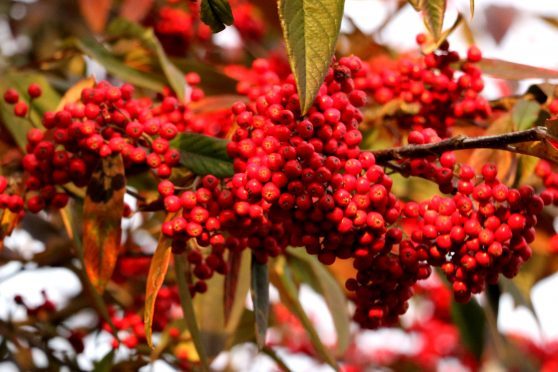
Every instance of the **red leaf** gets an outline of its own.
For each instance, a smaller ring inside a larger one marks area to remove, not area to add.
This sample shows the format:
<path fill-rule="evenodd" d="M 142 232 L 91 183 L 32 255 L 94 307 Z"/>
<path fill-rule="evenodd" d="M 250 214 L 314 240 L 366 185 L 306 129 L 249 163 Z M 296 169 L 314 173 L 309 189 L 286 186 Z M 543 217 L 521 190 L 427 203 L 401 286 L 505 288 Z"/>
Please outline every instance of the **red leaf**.
<path fill-rule="evenodd" d="M 150 10 L 155 0 L 123 0 L 119 13 L 121 17 L 125 18 L 131 21 L 137 22 L 143 20 Z"/>
<path fill-rule="evenodd" d="M 97 33 L 101 33 L 104 29 L 107 22 L 112 3 L 112 0 L 79 0 L 79 6 L 81 13 L 85 20 L 88 26 L 93 32 Z"/>
<path fill-rule="evenodd" d="M 85 268 L 88 276 L 98 292 L 102 293 L 112 275 L 116 262 L 120 245 L 121 233 L 121 220 L 124 207 L 125 182 L 123 161 L 120 155 L 102 159 L 87 188 L 84 204 L 84 235 L 83 239 Z"/>

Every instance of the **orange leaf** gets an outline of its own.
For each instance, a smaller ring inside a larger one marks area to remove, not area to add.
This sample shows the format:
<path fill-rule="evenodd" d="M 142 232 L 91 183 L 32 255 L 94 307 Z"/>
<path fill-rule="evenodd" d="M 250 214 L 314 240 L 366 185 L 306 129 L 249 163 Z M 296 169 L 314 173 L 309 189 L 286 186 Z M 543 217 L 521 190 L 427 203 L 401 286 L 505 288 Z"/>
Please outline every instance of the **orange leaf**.
<path fill-rule="evenodd" d="M 100 33 L 104 30 L 109 14 L 112 3 L 112 0 L 79 0 L 79 6 L 81 13 L 85 20 L 88 26 L 92 31 L 96 33 Z"/>
<path fill-rule="evenodd" d="M 17 225 L 20 220 L 20 216 L 19 213 L 14 213 L 7 209 L 0 212 L 0 252 L 3 248 L 3 241 L 5 237 L 9 236 Z"/>
<path fill-rule="evenodd" d="M 157 247 L 151 261 L 146 283 L 145 307 L 144 312 L 145 335 L 149 346 L 152 347 L 152 327 L 155 304 L 158 292 L 163 284 L 168 268 L 171 256 L 171 240 L 165 237 L 161 234 Z M 172 218 L 172 214 L 168 214 L 167 221 Z"/>
<path fill-rule="evenodd" d="M 83 240 L 85 269 L 90 280 L 98 292 L 102 293 L 112 275 L 116 263 L 121 237 L 121 221 L 124 205 L 125 184 L 124 167 L 120 154 L 102 159 L 87 188 L 84 204 L 84 236 Z"/>
<path fill-rule="evenodd" d="M 143 20 L 150 10 L 153 4 L 154 0 L 123 0 L 119 13 L 121 17 L 125 18 L 131 21 L 137 22 Z"/>

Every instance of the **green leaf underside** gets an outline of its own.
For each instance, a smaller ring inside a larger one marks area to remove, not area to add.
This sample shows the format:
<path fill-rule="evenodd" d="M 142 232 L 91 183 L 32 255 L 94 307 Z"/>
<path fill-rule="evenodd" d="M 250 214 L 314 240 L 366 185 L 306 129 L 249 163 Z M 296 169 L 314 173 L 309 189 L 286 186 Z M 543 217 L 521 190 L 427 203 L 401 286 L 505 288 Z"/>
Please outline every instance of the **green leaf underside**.
<path fill-rule="evenodd" d="M 436 41 L 440 38 L 442 30 L 444 18 L 446 7 L 446 0 L 425 0 L 421 2 L 425 25 Z"/>
<path fill-rule="evenodd" d="M 281 24 L 289 58 L 290 65 L 295 77 L 301 106 L 301 111 L 304 115 L 311 106 L 327 72 L 334 52 L 343 14 L 344 0 L 279 0 L 278 5 Z"/>
<path fill-rule="evenodd" d="M 171 146 L 180 150 L 182 164 L 196 174 L 201 175 L 212 174 L 219 178 L 229 177 L 234 174 L 232 162 L 227 154 L 226 147 L 229 141 L 194 133 L 185 133 L 180 135 L 172 141 Z"/>
<path fill-rule="evenodd" d="M 251 283 L 251 294 L 254 307 L 255 321 L 256 342 L 260 351 L 265 345 L 265 338 L 268 325 L 269 313 L 269 273 L 267 264 L 258 264 L 253 256 L 252 258 Z"/>
<path fill-rule="evenodd" d="M 514 126 L 517 130 L 524 130 L 532 127 L 538 117 L 540 109 L 540 105 L 536 102 L 522 99 L 517 102 L 512 111 L 512 119 Z"/>
<path fill-rule="evenodd" d="M 189 288 L 185 276 L 186 270 L 186 266 L 183 261 L 185 261 L 186 257 L 182 255 L 178 255 L 174 254 L 174 265 L 176 278 L 179 291 L 179 296 L 184 318 L 191 336 L 193 343 L 200 358 L 202 370 L 207 372 L 209 369 L 208 364 L 209 366 L 207 355 L 201 337 L 201 335 L 193 305 L 193 303 Z"/>
<path fill-rule="evenodd" d="M 308 255 L 303 250 L 288 248 L 287 253 L 288 264 L 295 275 L 302 276 L 309 285 L 319 294 L 323 296 L 331 314 L 336 329 L 337 339 L 337 354 L 342 355 L 348 348 L 350 341 L 350 321 L 347 309 L 347 301 L 346 297 L 338 283 L 331 273 L 313 256 Z"/>
<path fill-rule="evenodd" d="M 306 331 L 313 347 L 320 358 L 336 370 L 338 370 L 337 362 L 322 342 L 313 324 L 300 303 L 298 289 L 294 280 L 292 270 L 284 263 L 286 262 L 279 260 L 271 273 L 271 279 L 272 283 L 278 290 L 281 300 L 288 308 L 300 321 L 303 327 Z"/>
<path fill-rule="evenodd" d="M 200 8 L 202 22 L 208 25 L 215 34 L 225 29 L 225 26 L 229 26 L 233 24 L 234 21 L 232 13 L 231 8 L 227 0 L 202 0 L 201 3 L 201 10 Z"/>

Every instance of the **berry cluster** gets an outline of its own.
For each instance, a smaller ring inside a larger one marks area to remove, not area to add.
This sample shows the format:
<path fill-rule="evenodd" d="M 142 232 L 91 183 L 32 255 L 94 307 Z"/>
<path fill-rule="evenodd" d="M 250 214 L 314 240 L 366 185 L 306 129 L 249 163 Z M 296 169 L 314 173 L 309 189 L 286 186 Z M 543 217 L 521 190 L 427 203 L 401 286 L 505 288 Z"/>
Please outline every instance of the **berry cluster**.
<path fill-rule="evenodd" d="M 14 106 L 13 110 L 15 115 L 19 117 L 24 117 L 28 114 L 29 108 L 28 104 L 24 101 L 20 99 L 19 93 L 15 89 L 11 88 L 6 90 L 3 97 L 5 102 Z M 29 85 L 27 92 L 29 96 L 29 101 L 31 102 L 42 95 L 42 90 L 39 84 L 33 83 Z"/>
<path fill-rule="evenodd" d="M 440 136 L 445 137 L 449 136 L 449 130 L 459 119 L 474 120 L 486 118 L 490 114 L 491 109 L 488 103 L 480 94 L 484 87 L 480 69 L 474 65 L 482 59 L 481 51 L 475 47 L 471 47 L 467 54 L 467 61 L 460 64 L 460 70 L 456 71 L 451 65 L 459 62 L 460 58 L 457 52 L 449 50 L 449 44 L 445 41 L 440 47 L 438 51 L 429 53 L 419 58 L 404 58 L 399 60 L 396 68 L 388 68 L 384 66 L 377 72 L 368 64 L 355 78 L 356 87 L 365 91 L 380 105 L 385 105 L 394 100 L 398 100 L 405 104 L 418 105 L 417 109 L 407 113 L 402 110 L 396 113 L 396 121 L 400 127 L 413 129 L 434 128 Z M 425 36 L 421 34 L 417 38 L 417 42 L 422 45 L 425 41 Z"/>
<path fill-rule="evenodd" d="M 28 193 L 27 208 L 32 212 L 37 212 L 49 206 L 56 208 L 63 208 L 68 201 L 68 195 L 59 189 L 61 185 L 71 182 L 80 187 L 87 185 L 92 172 L 97 165 L 100 158 L 116 154 L 122 154 L 126 168 L 147 166 L 161 178 L 169 178 L 172 168 L 179 163 L 179 151 L 170 147 L 170 141 L 180 132 L 200 128 L 189 109 L 176 98 L 167 94 L 157 105 L 148 99 L 136 99 L 132 97 L 135 88 L 128 84 L 117 87 L 101 81 L 92 88 L 82 90 L 80 102 L 66 104 L 60 111 L 46 113 L 43 118 L 44 130 L 33 128 L 27 134 L 28 143 L 22 164 L 26 173 L 25 188 Z M 203 98 L 203 91 L 196 87 L 200 79 L 196 73 L 186 74 L 186 81 L 193 86 L 191 97 L 193 101 Z M 5 94 L 4 100 L 11 103 L 17 102 L 17 92 L 10 89 Z M 29 88 L 31 98 L 37 96 L 36 90 L 32 84 Z"/>
<path fill-rule="evenodd" d="M 431 265 L 440 267 L 452 284 L 456 300 L 464 302 L 468 301 L 472 294 L 482 292 L 486 283 L 495 284 L 500 273 L 510 278 L 516 275 L 522 263 L 529 259 L 532 253 L 529 245 L 535 238 L 536 215 L 540 213 L 544 205 L 553 202 L 548 193 L 541 196 L 535 195 L 533 187 L 523 185 L 518 189 L 508 188 L 496 178 L 496 167 L 490 163 L 483 167 L 480 179 L 476 179 L 474 170 L 463 164 L 458 171 L 457 192 L 451 197 L 436 196 L 422 203 L 408 202 L 402 212 L 406 218 L 417 220 L 417 224 L 411 233 L 411 239 L 416 245 L 400 251 L 400 255 L 410 262 L 425 260 Z"/>
<path fill-rule="evenodd" d="M 23 211 L 24 206 L 24 202 L 23 198 L 19 195 L 14 193 L 9 192 L 9 179 L 4 176 L 0 176 L 0 210 L 7 209 L 14 213 L 18 213 Z"/>

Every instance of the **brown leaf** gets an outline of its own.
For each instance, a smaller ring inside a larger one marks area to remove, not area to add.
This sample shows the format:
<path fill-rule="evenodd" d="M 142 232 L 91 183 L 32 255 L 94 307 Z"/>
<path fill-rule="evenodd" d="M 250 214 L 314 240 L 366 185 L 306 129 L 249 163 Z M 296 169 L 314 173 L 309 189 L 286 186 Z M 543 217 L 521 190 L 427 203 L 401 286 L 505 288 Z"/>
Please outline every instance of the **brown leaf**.
<path fill-rule="evenodd" d="M 123 0 L 122 4 L 120 8 L 119 15 L 131 21 L 137 22 L 143 20 L 150 10 L 155 0 Z"/>
<path fill-rule="evenodd" d="M 98 292 L 102 293 L 112 275 L 117 259 L 121 236 L 121 220 L 124 207 L 124 199 L 126 180 L 124 174 L 124 167 L 121 155 L 107 157 L 102 159 L 87 188 L 84 204 L 84 228 L 83 233 L 84 259 L 85 269 L 90 280 Z"/>
<path fill-rule="evenodd" d="M 79 5 L 80 11 L 86 22 L 88 26 L 93 32 L 97 33 L 101 33 L 104 29 L 107 22 L 111 7 L 112 4 L 112 0 L 79 0 Z"/>
<path fill-rule="evenodd" d="M 146 339 L 150 347 L 152 347 L 152 326 L 155 304 L 158 292 L 163 284 L 168 268 L 171 256 L 171 240 L 161 234 L 157 247 L 153 256 L 151 262 L 146 282 L 145 307 L 144 314 L 144 319 Z M 173 215 L 169 214 L 166 220 L 168 221 Z"/>

